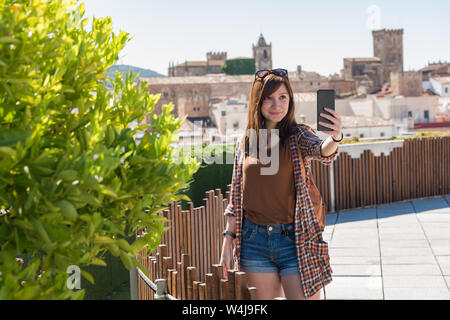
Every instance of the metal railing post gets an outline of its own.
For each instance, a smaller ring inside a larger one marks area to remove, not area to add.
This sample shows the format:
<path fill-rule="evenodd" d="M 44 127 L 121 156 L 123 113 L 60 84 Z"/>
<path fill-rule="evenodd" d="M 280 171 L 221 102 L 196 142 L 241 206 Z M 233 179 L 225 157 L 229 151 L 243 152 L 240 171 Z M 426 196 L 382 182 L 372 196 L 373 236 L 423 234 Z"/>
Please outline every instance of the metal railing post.
<path fill-rule="evenodd" d="M 130 270 L 130 299 L 133 300 L 137 300 L 139 299 L 138 294 L 138 278 L 137 271 L 135 266 L 133 266 Z"/>

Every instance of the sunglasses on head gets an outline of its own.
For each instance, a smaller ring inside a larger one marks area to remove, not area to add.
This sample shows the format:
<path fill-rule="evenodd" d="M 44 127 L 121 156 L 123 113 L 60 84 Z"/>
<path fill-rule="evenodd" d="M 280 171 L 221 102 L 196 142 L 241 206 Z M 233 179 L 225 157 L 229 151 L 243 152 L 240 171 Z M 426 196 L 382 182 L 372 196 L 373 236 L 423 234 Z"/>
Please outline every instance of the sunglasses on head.
<path fill-rule="evenodd" d="M 255 80 L 260 79 L 262 80 L 263 79 L 269 74 L 274 74 L 281 77 L 284 77 L 288 75 L 288 71 L 285 69 L 275 69 L 271 70 L 260 70 L 255 73 Z"/>

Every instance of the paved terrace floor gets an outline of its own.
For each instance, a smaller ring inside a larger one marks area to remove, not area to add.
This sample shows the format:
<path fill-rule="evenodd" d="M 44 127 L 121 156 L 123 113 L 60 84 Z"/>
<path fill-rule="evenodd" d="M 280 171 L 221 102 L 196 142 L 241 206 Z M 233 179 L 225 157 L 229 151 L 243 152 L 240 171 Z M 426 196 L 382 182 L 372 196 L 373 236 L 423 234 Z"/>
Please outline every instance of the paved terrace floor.
<path fill-rule="evenodd" d="M 413 200 L 368 208 L 342 211 L 327 214 L 327 225 L 324 232 L 324 240 L 328 242 L 331 265 L 333 270 L 333 280 L 326 288 L 327 299 L 377 299 L 382 300 L 417 299 L 450 300 L 450 195 Z"/>

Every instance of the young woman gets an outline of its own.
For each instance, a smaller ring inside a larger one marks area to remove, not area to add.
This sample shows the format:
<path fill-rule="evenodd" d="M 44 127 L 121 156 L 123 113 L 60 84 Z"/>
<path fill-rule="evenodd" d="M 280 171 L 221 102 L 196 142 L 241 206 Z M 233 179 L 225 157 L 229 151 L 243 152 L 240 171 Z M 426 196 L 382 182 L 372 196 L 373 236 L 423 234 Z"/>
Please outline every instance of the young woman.
<path fill-rule="evenodd" d="M 328 166 L 338 152 L 338 143 L 342 140 L 341 119 L 337 112 L 327 109 L 333 116 L 321 114 L 334 124 L 320 123 L 331 130 L 323 132 L 331 136 L 321 141 L 308 125 L 296 124 L 293 93 L 286 69 L 261 70 L 256 73 L 249 100 L 247 132 L 237 144 L 232 179 L 231 200 L 224 213 L 228 217 L 225 231 L 221 259 L 225 278 L 231 264 L 231 247 L 234 239 L 235 244 L 233 252 L 235 269 L 246 272 L 249 286 L 256 287 L 257 299 L 273 299 L 277 297 L 285 297 L 289 299 L 320 299 L 320 289 L 331 282 L 331 270 L 328 253 L 328 245 L 323 240 L 322 235 L 307 188 L 311 160 L 318 160 Z M 275 174 L 262 174 L 263 170 L 274 164 L 272 160 L 276 161 L 278 169 Z M 278 157 L 262 163 L 260 155 L 272 154 L 273 150 Z M 306 182 L 301 174 L 299 156 L 303 157 L 306 171 Z M 278 134 L 271 137 L 271 129 L 277 129 Z M 261 135 L 262 129 L 267 129 L 267 135 Z M 274 142 L 274 136 L 279 138 L 279 142 Z M 258 152 L 248 152 L 254 147 Z"/>

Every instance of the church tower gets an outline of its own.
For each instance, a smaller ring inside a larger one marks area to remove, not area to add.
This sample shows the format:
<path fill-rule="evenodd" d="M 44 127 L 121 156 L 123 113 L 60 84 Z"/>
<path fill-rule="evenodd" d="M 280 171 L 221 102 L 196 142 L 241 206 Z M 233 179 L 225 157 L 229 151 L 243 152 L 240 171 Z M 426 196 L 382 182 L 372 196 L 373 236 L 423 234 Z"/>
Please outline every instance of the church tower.
<path fill-rule="evenodd" d="M 373 40 L 374 57 L 380 58 L 383 70 L 382 79 L 380 79 L 382 84 L 390 81 L 390 72 L 403 72 L 403 29 L 381 29 L 381 30 L 372 30 Z"/>
<path fill-rule="evenodd" d="M 255 71 L 261 70 L 264 69 L 272 69 L 272 47 L 271 43 L 267 44 L 262 34 L 263 33 L 261 33 L 256 46 L 254 44 L 253 47 L 253 57 L 255 60 Z"/>

